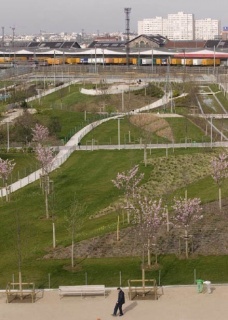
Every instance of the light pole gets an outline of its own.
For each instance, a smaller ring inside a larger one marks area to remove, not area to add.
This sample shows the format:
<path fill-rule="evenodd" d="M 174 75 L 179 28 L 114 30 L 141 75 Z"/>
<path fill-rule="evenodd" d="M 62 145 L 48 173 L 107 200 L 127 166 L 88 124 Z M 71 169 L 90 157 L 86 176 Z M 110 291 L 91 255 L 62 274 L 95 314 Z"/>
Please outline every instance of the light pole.
<path fill-rule="evenodd" d="M 7 126 L 7 152 L 9 152 L 10 146 L 9 132 L 9 121 L 6 122 Z"/>
<path fill-rule="evenodd" d="M 117 118 L 118 122 L 118 150 L 120 150 L 120 120 L 124 119 L 122 118 Z"/>

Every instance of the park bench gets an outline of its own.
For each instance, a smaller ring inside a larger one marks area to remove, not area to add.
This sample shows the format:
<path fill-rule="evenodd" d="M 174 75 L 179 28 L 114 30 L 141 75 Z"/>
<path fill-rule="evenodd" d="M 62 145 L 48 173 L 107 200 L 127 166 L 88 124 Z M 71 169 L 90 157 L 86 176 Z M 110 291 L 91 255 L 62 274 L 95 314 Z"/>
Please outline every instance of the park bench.
<path fill-rule="evenodd" d="M 31 299 L 32 303 L 35 302 L 36 295 L 35 284 L 33 283 L 8 283 L 6 289 L 6 302 L 8 303 L 12 301 L 12 300 L 16 298 L 20 298 L 20 300 L 22 300 L 26 297 L 31 296 Z"/>
<path fill-rule="evenodd" d="M 59 293 L 60 297 L 63 297 L 65 295 L 79 295 L 82 297 L 88 295 L 104 295 L 105 298 L 105 286 L 103 285 L 83 285 L 81 286 L 59 286 Z"/>

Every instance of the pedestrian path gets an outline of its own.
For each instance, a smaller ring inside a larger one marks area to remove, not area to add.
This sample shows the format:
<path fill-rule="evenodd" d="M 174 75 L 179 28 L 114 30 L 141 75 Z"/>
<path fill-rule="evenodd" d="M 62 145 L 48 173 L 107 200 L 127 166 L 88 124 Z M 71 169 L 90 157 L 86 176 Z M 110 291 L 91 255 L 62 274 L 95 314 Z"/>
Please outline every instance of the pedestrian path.
<path fill-rule="evenodd" d="M 121 113 L 115 116 L 96 121 L 86 126 L 79 131 L 68 141 L 64 147 L 60 148 L 60 150 L 54 159 L 52 164 L 51 171 L 52 171 L 60 167 L 70 156 L 77 148 L 79 143 L 83 137 L 96 127 L 105 122 L 125 116 L 131 114 L 136 114 L 142 111 L 147 111 L 152 109 L 156 109 L 164 104 L 164 98 L 161 99 L 153 103 L 142 108 L 137 109 L 128 113 Z M 16 191 L 36 181 L 40 178 L 41 173 L 41 169 L 38 170 L 19 180 L 9 186 L 11 193 Z M 0 197 L 6 196 L 6 189 L 2 188 L 0 193 Z"/>

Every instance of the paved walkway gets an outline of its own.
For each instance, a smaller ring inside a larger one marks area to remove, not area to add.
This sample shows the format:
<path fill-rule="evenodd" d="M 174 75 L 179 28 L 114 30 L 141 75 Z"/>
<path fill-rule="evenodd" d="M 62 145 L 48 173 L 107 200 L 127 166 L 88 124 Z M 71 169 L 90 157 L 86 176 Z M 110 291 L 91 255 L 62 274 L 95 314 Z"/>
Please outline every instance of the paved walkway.
<path fill-rule="evenodd" d="M 80 140 L 87 134 L 96 127 L 101 124 L 112 119 L 116 119 L 120 117 L 123 117 L 129 114 L 136 114 L 140 112 L 158 108 L 168 101 L 168 97 L 163 97 L 162 99 L 158 100 L 153 103 L 142 108 L 137 109 L 129 113 L 125 113 L 119 114 L 115 116 L 103 119 L 92 123 L 88 125 L 75 134 L 66 144 L 63 148 L 61 148 L 59 152 L 54 159 L 53 162 L 51 171 L 56 169 L 63 164 L 76 149 Z M 23 187 L 39 179 L 40 178 L 41 170 L 37 170 L 26 177 L 10 185 L 11 192 L 14 192 Z M 0 197 L 6 196 L 6 191 L 3 187 L 0 192 Z"/>
<path fill-rule="evenodd" d="M 187 286 L 185 287 L 163 287 L 163 293 L 158 300 L 153 300 L 147 301 L 137 300 L 129 301 L 127 293 L 127 289 L 124 288 L 126 298 L 126 302 L 123 307 L 124 314 L 123 319 L 130 320 L 151 320 L 155 319 L 168 320 L 226 320 L 228 313 L 228 286 L 212 286 L 212 293 L 197 293 L 196 286 Z M 41 297 L 34 303 L 5 303 L 5 294 L 0 293 L 0 320 L 13 320 L 17 319 L 30 320 L 53 320 L 110 320 L 115 318 L 111 316 L 117 297 L 117 288 L 109 291 L 107 298 L 101 296 L 81 298 L 82 297 L 64 297 L 60 299 L 57 290 L 51 291 L 45 291 L 42 297 L 42 292 L 37 296 Z"/>

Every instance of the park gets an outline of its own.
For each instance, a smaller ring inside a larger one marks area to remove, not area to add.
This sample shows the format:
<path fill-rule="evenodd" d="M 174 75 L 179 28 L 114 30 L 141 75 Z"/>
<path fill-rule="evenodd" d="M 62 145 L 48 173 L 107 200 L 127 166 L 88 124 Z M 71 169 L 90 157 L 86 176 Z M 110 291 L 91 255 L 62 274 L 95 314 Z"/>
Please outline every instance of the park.
<path fill-rule="evenodd" d="M 10 101 L 1 101 L 2 123 L 0 128 L 1 142 L 0 159 L 1 192 L 0 209 L 1 232 L 0 243 L 1 250 L 0 285 L 5 294 L 8 285 L 9 297 L 14 297 L 12 289 L 24 300 L 23 289 L 26 295 L 37 293 L 36 303 L 42 303 L 38 292 L 45 290 L 57 290 L 62 286 L 76 287 L 74 292 L 82 296 L 82 286 L 88 286 L 87 293 L 102 292 L 101 285 L 107 288 L 123 287 L 131 293 L 129 281 L 141 281 L 136 295 L 146 301 L 147 280 L 153 279 L 158 300 L 165 299 L 166 286 L 187 286 L 193 296 L 197 294 L 196 279 L 210 280 L 213 285 L 212 296 L 221 290 L 227 298 L 226 284 L 228 280 L 227 263 L 227 198 L 228 194 L 227 127 L 227 96 L 223 84 L 206 76 L 203 83 L 185 74 L 173 81 L 176 75 L 145 76 L 141 74 L 122 74 L 110 84 L 111 75 L 103 74 L 94 78 L 84 76 L 82 80 L 53 86 L 50 71 L 48 83 L 15 79 L 18 85 L 9 90 Z M 12 86 L 11 80 L 3 79 L 0 86 Z M 8 118 L 19 109 L 23 111 L 16 118 Z M 106 299 L 116 294 L 108 288 L 111 293 Z M 96 297 L 100 302 L 103 297 Z"/>

